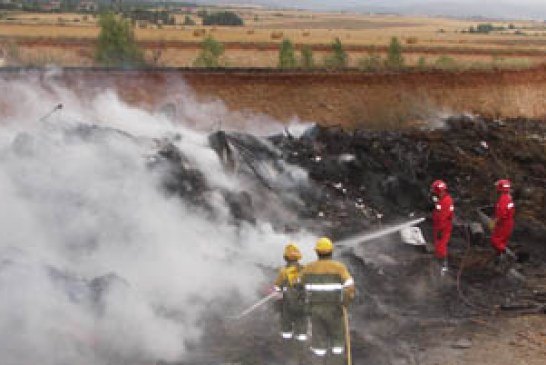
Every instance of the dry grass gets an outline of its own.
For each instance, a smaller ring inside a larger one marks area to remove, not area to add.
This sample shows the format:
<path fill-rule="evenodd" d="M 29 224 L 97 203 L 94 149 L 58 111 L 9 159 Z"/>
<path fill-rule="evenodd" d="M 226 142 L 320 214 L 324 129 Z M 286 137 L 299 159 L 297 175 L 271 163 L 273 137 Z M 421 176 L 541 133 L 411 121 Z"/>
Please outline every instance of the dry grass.
<path fill-rule="evenodd" d="M 400 38 L 407 50 L 415 49 L 405 55 L 409 65 L 417 64 L 420 57 L 425 57 L 428 65 L 444 53 L 462 62 L 491 64 L 491 57 L 500 52 L 514 52 L 514 55 L 502 55 L 506 59 L 499 64 L 533 64 L 544 61 L 544 55 L 531 56 L 525 52 L 546 52 L 546 28 L 542 22 L 511 22 L 518 27 L 524 27 L 527 33 L 533 31 L 543 34 L 538 36 L 521 36 L 510 34 L 495 34 L 485 35 L 461 33 L 462 30 L 476 25 L 476 21 L 436 18 L 361 15 L 334 13 L 317 13 L 305 11 L 278 11 L 258 9 L 236 9 L 245 19 L 245 27 L 205 27 L 199 24 L 201 19 L 193 15 L 196 26 L 158 26 L 135 27 L 136 39 L 143 41 L 173 41 L 199 43 L 208 33 L 221 42 L 253 44 L 254 48 L 245 50 L 227 48 L 226 56 L 234 66 L 274 66 L 272 51 L 264 49 L 263 44 L 279 44 L 283 38 L 290 38 L 295 44 L 326 45 L 338 37 L 346 46 L 372 46 L 385 47 L 393 36 Z M 0 37 L 9 40 L 21 38 L 86 39 L 95 39 L 99 33 L 96 18 L 79 14 L 55 14 L 11 13 L 7 16 L 13 20 L 0 20 Z M 191 64 L 192 60 L 163 56 L 165 65 L 178 66 Z M 350 65 L 358 66 L 358 60 L 367 55 L 364 51 L 350 51 Z M 315 57 L 319 64 L 325 52 L 315 51 Z M 163 55 L 169 55 L 182 51 L 165 49 Z M 176 15 L 177 22 L 183 22 L 183 15 Z M 510 22 L 499 22 L 495 25 L 509 26 Z M 479 50 L 481 55 L 472 55 L 473 50 Z M 65 47 L 65 53 L 76 52 Z M 193 50 L 183 54 L 193 54 Z M 432 54 L 423 50 L 433 50 Z M 71 63 L 74 56 L 69 56 Z M 466 52 L 458 54 L 459 50 Z M 82 59 L 85 64 L 89 61 Z"/>

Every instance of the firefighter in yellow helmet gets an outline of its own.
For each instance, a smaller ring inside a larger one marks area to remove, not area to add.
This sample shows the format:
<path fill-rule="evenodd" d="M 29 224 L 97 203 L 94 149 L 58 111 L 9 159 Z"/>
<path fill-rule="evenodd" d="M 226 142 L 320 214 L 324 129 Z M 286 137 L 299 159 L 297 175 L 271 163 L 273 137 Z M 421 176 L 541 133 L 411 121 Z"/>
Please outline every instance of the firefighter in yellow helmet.
<path fill-rule="evenodd" d="M 283 256 L 286 262 L 286 266 L 282 268 L 279 272 L 274 285 L 275 290 L 282 293 L 281 324 L 281 337 L 287 340 L 294 339 L 298 341 L 307 341 L 307 318 L 305 314 L 305 293 L 301 281 L 300 274 L 303 267 L 299 262 L 302 257 L 301 252 L 295 243 L 288 243 L 285 248 Z"/>
<path fill-rule="evenodd" d="M 306 298 L 311 318 L 312 337 L 311 342 L 311 350 L 315 356 L 315 362 L 321 363 L 328 354 L 333 359 L 327 363 L 332 364 L 344 364 L 345 345 L 346 323 L 344 316 L 345 307 L 353 300 L 355 292 L 354 281 L 345 265 L 332 259 L 333 245 L 330 239 L 323 237 L 316 242 L 315 250 L 318 256 L 318 260 L 306 265 L 301 274 L 302 282 L 306 292 Z"/>

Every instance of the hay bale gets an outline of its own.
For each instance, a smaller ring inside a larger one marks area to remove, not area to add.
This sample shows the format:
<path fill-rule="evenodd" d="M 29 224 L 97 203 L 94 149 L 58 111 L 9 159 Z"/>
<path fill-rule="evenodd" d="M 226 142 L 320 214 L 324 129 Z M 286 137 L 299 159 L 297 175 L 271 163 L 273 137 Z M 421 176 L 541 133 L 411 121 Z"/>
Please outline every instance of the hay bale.
<path fill-rule="evenodd" d="M 247 30 L 246 34 L 251 35 L 255 34 L 255 30 L 254 29 L 250 29 L 248 30 Z"/>
<path fill-rule="evenodd" d="M 195 29 L 193 32 L 193 36 L 196 37 L 201 37 L 205 35 L 206 34 L 206 30 L 204 29 Z"/>
<path fill-rule="evenodd" d="M 417 44 L 418 42 L 418 38 L 416 37 L 408 37 L 406 40 L 406 44 L 410 45 L 413 44 Z"/>
<path fill-rule="evenodd" d="M 284 33 L 280 31 L 273 31 L 271 34 L 271 39 L 275 40 L 282 39 L 284 35 Z"/>

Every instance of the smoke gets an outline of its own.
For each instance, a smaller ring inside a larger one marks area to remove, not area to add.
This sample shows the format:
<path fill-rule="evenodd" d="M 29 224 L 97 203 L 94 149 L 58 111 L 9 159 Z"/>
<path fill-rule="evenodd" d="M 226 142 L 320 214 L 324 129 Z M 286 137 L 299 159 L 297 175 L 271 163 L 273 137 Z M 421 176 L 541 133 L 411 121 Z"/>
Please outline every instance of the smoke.
<path fill-rule="evenodd" d="M 274 230 L 271 222 L 259 221 L 255 224 L 232 225 L 219 213 L 213 218 L 201 209 L 165 193 L 161 186 L 161 173 L 151 173 L 146 164 L 147 157 L 156 151 L 158 140 L 177 134 L 176 144 L 205 176 L 212 187 L 237 191 L 246 185 L 239 178 L 225 173 L 216 155 L 207 145 L 207 136 L 184 126 L 163 113 L 154 113 L 127 105 L 111 89 L 84 97 L 49 79 L 23 75 L 12 81 L 0 81 L 3 100 L 0 133 L 0 300 L 0 351 L 3 365 L 40 363 L 46 365 L 71 364 L 145 364 L 159 360 L 172 361 L 183 358 L 188 343 L 199 338 L 201 321 L 213 309 L 226 317 L 259 297 L 258 289 L 269 280 L 261 268 L 282 265 L 282 246 L 290 240 L 298 241 L 309 259 L 314 237 L 304 231 L 288 235 Z M 205 123 L 218 116 L 232 117 L 221 103 L 199 105 L 186 89 L 184 112 L 176 116 L 179 122 L 191 117 L 193 124 Z M 214 207 L 227 211 L 224 200 L 217 197 Z M 59 102 L 65 106 L 62 110 L 52 110 Z"/>

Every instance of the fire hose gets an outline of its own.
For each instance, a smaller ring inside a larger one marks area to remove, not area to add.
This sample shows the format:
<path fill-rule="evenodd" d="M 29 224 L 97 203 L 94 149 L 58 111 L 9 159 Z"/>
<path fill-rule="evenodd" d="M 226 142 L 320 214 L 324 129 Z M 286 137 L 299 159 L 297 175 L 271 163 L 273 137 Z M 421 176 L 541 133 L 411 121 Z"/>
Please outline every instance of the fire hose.
<path fill-rule="evenodd" d="M 350 331 L 348 313 L 347 314 L 347 309 L 344 305 L 343 308 L 344 325 L 345 329 L 345 337 L 347 356 L 347 365 L 352 365 L 351 343 Z"/>
<path fill-rule="evenodd" d="M 62 109 L 63 108 L 63 104 L 60 103 L 56 105 L 53 110 L 50 111 L 50 112 L 43 116 L 39 119 L 41 122 L 45 121 L 53 114 L 57 111 Z"/>
<path fill-rule="evenodd" d="M 246 316 L 251 313 L 258 308 L 263 305 L 270 301 L 272 299 L 278 296 L 278 292 L 273 292 L 268 295 L 264 297 L 243 311 L 239 314 L 238 315 L 229 317 L 231 319 L 238 320 Z"/>

